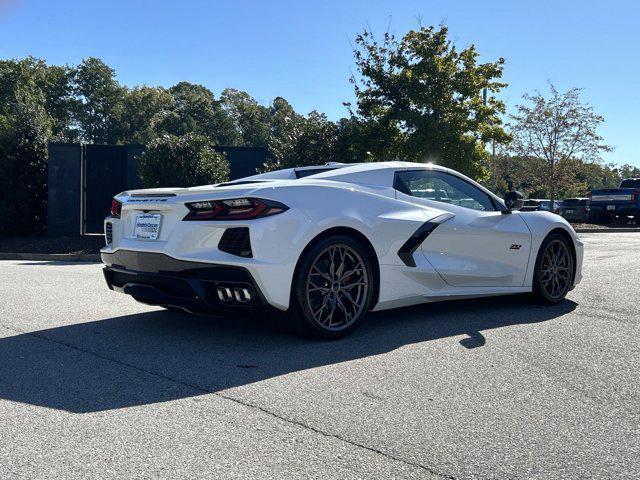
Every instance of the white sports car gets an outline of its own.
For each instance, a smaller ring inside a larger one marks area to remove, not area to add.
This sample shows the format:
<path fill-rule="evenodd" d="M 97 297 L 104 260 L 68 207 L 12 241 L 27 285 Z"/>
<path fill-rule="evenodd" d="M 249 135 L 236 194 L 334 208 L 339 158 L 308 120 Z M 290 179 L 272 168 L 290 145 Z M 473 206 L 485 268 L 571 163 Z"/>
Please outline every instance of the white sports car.
<path fill-rule="evenodd" d="M 196 313 L 216 314 L 227 309 L 266 307 L 288 312 L 283 316 L 297 331 L 324 338 L 339 338 L 353 330 L 369 310 L 381 310 L 434 301 L 529 292 L 546 303 L 559 303 L 580 280 L 584 245 L 564 218 L 549 212 L 518 212 L 523 197 L 515 191 L 507 194 L 504 201 L 474 181 L 457 172 L 436 165 L 399 162 L 338 164 L 280 170 L 212 186 L 126 191 L 114 197 L 111 215 L 105 221 L 106 246 L 101 251 L 108 288 L 129 294 L 140 302 Z"/>

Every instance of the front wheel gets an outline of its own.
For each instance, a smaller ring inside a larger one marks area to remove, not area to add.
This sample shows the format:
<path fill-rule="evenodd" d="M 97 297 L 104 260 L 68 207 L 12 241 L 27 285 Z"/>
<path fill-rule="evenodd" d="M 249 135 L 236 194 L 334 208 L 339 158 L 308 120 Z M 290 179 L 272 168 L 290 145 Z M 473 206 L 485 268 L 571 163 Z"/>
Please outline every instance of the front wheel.
<path fill-rule="evenodd" d="M 344 337 L 356 328 L 368 310 L 372 300 L 374 285 L 371 261 L 363 247 L 355 240 L 347 236 L 337 235 L 322 240 L 311 247 L 302 260 L 295 279 L 290 316 L 290 321 L 298 332 L 308 336 L 327 339 L 336 339 Z"/>
<path fill-rule="evenodd" d="M 574 268 L 574 259 L 569 245 L 567 240 L 563 235 L 557 234 L 550 234 L 543 242 L 539 250 L 535 266 L 533 286 L 533 291 L 536 298 L 544 303 L 556 304 L 562 301 L 568 292 L 573 282 Z"/>

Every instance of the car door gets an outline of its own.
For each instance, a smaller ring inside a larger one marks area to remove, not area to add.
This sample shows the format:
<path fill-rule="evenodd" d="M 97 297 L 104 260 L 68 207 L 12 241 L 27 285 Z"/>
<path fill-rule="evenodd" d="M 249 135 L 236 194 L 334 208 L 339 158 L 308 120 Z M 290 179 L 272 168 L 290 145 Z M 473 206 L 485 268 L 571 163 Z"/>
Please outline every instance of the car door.
<path fill-rule="evenodd" d="M 448 285 L 463 287 L 514 287 L 523 285 L 528 263 L 531 246 L 531 234 L 527 226 L 518 213 L 503 214 L 498 205 L 490 196 L 477 186 L 465 179 L 451 173 L 434 169 L 400 171 L 396 173 L 397 189 L 410 196 L 414 203 L 442 209 L 452 213 L 452 217 L 438 225 L 427 237 L 421 245 L 423 254 Z"/>

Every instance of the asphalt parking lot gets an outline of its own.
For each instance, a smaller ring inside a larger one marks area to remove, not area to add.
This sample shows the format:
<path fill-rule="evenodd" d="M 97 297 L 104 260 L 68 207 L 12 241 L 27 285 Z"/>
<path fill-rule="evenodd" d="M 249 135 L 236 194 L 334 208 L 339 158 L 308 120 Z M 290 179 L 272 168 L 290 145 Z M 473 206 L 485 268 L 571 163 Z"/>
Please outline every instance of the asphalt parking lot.
<path fill-rule="evenodd" d="M 559 307 L 539 307 L 518 296 L 430 305 L 375 314 L 349 339 L 327 343 L 306 341 L 275 331 L 265 317 L 214 319 L 177 314 L 137 304 L 128 297 L 106 290 L 98 264 L 0 261 L 0 478 L 340 478 L 527 479 L 640 478 L 640 272 L 640 233 L 583 234 L 586 251 L 583 281 Z"/>

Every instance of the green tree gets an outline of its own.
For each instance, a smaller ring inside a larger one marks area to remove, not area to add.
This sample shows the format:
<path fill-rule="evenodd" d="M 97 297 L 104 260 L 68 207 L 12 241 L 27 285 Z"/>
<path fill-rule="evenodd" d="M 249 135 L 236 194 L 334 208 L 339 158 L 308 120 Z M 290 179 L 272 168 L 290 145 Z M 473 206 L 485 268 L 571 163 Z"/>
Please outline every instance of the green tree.
<path fill-rule="evenodd" d="M 47 163 L 48 156 L 47 143 L 51 135 L 51 119 L 43 107 L 44 99 L 41 91 L 30 91 L 27 87 L 15 91 L 9 102 L 0 105 L 0 190 L 0 236 L 17 236 L 44 233 L 46 226 L 46 197 Z"/>
<path fill-rule="evenodd" d="M 223 145 L 232 146 L 241 143 L 240 133 L 236 130 L 233 120 L 229 114 L 215 98 L 212 92 L 204 86 L 185 82 L 180 82 L 168 90 L 173 97 L 173 107 L 160 126 L 161 129 L 170 134 L 179 136 L 191 133 L 208 137 L 216 145 Z"/>
<path fill-rule="evenodd" d="M 490 169 L 491 175 L 484 183 L 487 188 L 491 188 L 496 194 L 503 196 L 508 190 L 515 190 L 519 191 L 529 198 L 544 197 L 544 192 L 545 188 L 543 175 L 544 169 L 544 163 L 541 161 L 532 161 L 515 156 L 510 155 L 506 152 L 501 151 L 496 154 L 492 160 L 492 164 Z"/>
<path fill-rule="evenodd" d="M 507 84 L 497 81 L 502 75 L 504 59 L 488 63 L 477 63 L 478 53 L 473 45 L 459 51 L 448 38 L 448 27 L 424 27 L 410 31 L 401 40 L 386 32 L 380 43 L 368 29 L 356 37 L 355 60 L 359 76 L 352 76 L 357 102 L 356 115 L 368 123 L 373 157 L 378 159 L 397 158 L 415 161 L 433 161 L 476 177 L 483 176 L 482 163 L 487 157 L 486 142 L 505 142 L 509 139 L 502 126 L 501 115 L 505 110 L 504 104 L 494 96 Z M 485 89 L 490 95 L 485 103 L 482 93 Z"/>
<path fill-rule="evenodd" d="M 80 127 L 81 136 L 84 141 L 92 143 L 116 143 L 118 139 L 118 125 L 121 118 L 124 114 L 123 101 L 126 89 L 118 83 L 115 77 L 115 71 L 99 59 L 92 57 L 85 59 L 74 71 L 74 92 L 77 97 L 77 102 L 75 110 L 75 117 Z"/>
<path fill-rule="evenodd" d="M 602 152 L 610 151 L 611 147 L 603 143 L 603 138 L 596 132 L 605 119 L 600 115 L 596 114 L 591 106 L 582 102 L 580 98 L 580 89 L 572 88 L 562 94 L 550 83 L 550 94 L 547 98 L 539 92 L 523 95 L 527 103 L 517 106 L 517 112 L 512 116 L 511 133 L 513 137 L 511 148 L 516 155 L 527 158 L 543 159 L 546 165 L 545 175 L 548 197 L 554 201 L 561 189 L 560 187 L 566 180 L 566 171 L 557 166 L 563 163 L 567 164 L 571 160 L 578 160 L 584 163 L 599 161 Z"/>
<path fill-rule="evenodd" d="M 271 119 L 269 108 L 261 105 L 246 92 L 228 88 L 222 92 L 220 99 L 223 106 L 233 121 L 236 129 L 240 134 L 242 138 L 242 144 L 247 146 L 262 147 L 267 146 L 270 137 Z"/>
<path fill-rule="evenodd" d="M 627 178 L 640 178 L 640 167 L 632 166 L 634 165 L 625 164 L 618 167 L 618 174 L 621 180 Z"/>
<path fill-rule="evenodd" d="M 63 141 L 75 141 L 78 137 L 77 132 L 73 125 L 72 113 L 74 105 L 72 78 L 72 70 L 65 66 L 49 66 L 42 60 L 31 57 L 19 60 L 6 60 L 0 61 L 0 102 L 4 104 L 15 100 L 18 89 L 25 91 L 37 92 L 36 99 L 41 103 L 51 118 L 52 136 L 54 140 Z"/>
<path fill-rule="evenodd" d="M 147 144 L 164 133 L 163 125 L 173 106 L 174 98 L 167 89 L 160 87 L 151 87 L 143 86 L 134 88 L 125 92 L 123 100 L 123 108 L 124 114 L 118 119 L 117 134 L 119 143 L 132 143 Z"/>
<path fill-rule="evenodd" d="M 323 164 L 329 161 L 336 161 L 334 148 L 336 136 L 336 127 L 334 123 L 329 121 L 324 114 L 313 111 L 306 117 L 298 115 L 289 118 L 274 131 L 269 142 L 269 149 L 274 158 L 265 164 L 265 170 L 270 171 L 285 168 Z"/>
<path fill-rule="evenodd" d="M 145 151 L 139 158 L 139 170 L 141 181 L 145 187 L 161 187 L 174 186 L 187 187 L 219 183 L 228 180 L 229 172 L 229 165 L 225 155 L 215 151 L 211 142 L 206 136 L 189 133 L 183 136 L 164 135 L 151 142 Z"/>
<path fill-rule="evenodd" d="M 385 129 L 375 122 L 369 121 L 365 121 L 355 116 L 351 116 L 346 118 L 341 118 L 336 124 L 336 136 L 335 141 L 332 147 L 333 151 L 333 156 L 337 161 L 346 163 L 365 162 L 375 161 L 374 152 L 378 153 L 385 150 L 386 138 L 384 137 Z"/>

